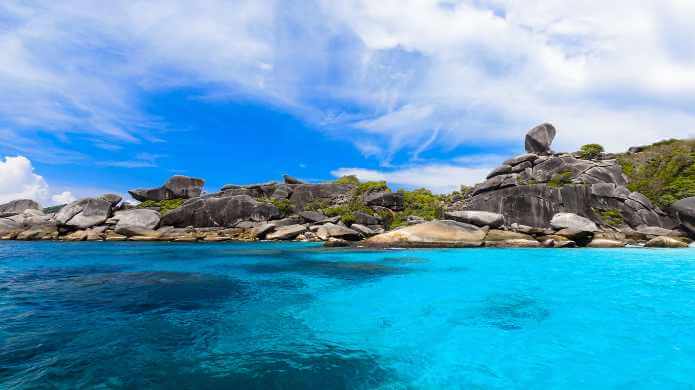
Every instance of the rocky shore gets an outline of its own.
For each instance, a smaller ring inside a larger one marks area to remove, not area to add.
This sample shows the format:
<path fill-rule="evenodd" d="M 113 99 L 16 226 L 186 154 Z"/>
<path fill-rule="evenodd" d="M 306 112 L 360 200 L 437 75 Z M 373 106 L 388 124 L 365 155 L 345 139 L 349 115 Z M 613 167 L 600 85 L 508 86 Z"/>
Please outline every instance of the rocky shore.
<path fill-rule="evenodd" d="M 282 181 L 250 185 L 225 185 L 216 193 L 203 193 L 204 179 L 174 175 L 161 187 L 129 190 L 130 195 L 140 203 L 132 206 L 114 194 L 82 199 L 66 205 L 44 209 L 33 200 L 21 199 L 0 205 L 0 240 L 131 241 L 206 242 L 272 240 L 322 241 L 328 246 L 406 247 L 474 247 L 571 248 L 578 247 L 611 248 L 634 246 L 675 248 L 688 247 L 695 235 L 695 197 L 680 199 L 663 210 L 639 192 L 629 190 L 629 180 L 615 156 L 604 153 L 588 156 L 577 153 L 555 153 L 550 149 L 557 130 L 548 123 L 530 129 L 525 138 L 526 153 L 509 159 L 491 172 L 483 183 L 446 196 L 436 196 L 425 190 L 392 192 L 384 182 L 362 183 L 352 176 L 325 183 L 306 183 L 286 175 Z M 627 153 L 639 153 L 638 147 Z"/>

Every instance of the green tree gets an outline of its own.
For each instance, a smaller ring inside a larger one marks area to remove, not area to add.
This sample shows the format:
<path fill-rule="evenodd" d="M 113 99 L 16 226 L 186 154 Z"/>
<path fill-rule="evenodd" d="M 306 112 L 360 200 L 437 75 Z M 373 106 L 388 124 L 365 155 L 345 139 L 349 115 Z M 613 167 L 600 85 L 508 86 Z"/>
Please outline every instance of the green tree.
<path fill-rule="evenodd" d="M 580 157 L 584 159 L 595 159 L 599 157 L 604 151 L 604 147 L 598 144 L 586 144 L 581 147 L 579 151 Z"/>

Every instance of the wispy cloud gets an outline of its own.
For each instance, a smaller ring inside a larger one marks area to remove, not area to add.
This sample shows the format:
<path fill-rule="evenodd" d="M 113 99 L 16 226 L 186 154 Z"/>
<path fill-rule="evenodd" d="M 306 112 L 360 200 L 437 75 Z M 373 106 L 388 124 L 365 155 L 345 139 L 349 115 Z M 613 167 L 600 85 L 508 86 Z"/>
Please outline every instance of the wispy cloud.
<path fill-rule="evenodd" d="M 157 167 L 157 160 L 166 156 L 147 153 L 139 153 L 134 158 L 130 160 L 114 161 L 107 161 L 99 162 L 98 164 L 103 166 L 125 168 L 152 168 Z"/>

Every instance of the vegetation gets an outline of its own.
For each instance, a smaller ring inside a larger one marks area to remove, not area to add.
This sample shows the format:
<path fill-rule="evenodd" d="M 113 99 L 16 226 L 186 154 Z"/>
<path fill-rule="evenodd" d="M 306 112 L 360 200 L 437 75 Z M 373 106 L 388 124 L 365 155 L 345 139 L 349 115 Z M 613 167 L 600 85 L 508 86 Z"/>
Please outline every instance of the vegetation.
<path fill-rule="evenodd" d="M 47 214 L 56 213 L 62 209 L 67 204 L 61 204 L 63 205 L 59 205 L 47 207 L 42 210 L 43 212 Z"/>
<path fill-rule="evenodd" d="M 636 191 L 643 194 L 659 207 L 666 207 L 678 200 L 695 195 L 695 140 L 666 140 L 647 147 L 642 151 L 634 154 L 627 154 L 620 156 L 618 160 L 629 179 L 628 188 L 632 191 Z"/>
<path fill-rule="evenodd" d="M 139 208 L 159 208 L 160 215 L 164 215 L 181 206 L 186 199 L 176 198 L 178 199 L 173 199 L 158 201 L 150 200 L 144 201 L 140 203 L 135 207 Z"/>
<path fill-rule="evenodd" d="M 618 226 L 623 224 L 624 220 L 621 214 L 618 210 L 612 209 L 602 210 L 597 211 L 603 222 L 610 226 Z"/>
<path fill-rule="evenodd" d="M 601 156 L 604 151 L 603 145 L 595 144 L 586 144 L 581 147 L 579 151 L 579 156 L 583 159 L 595 159 Z"/>
<path fill-rule="evenodd" d="M 267 203 L 270 203 L 276 206 L 282 215 L 288 215 L 292 212 L 293 208 L 293 206 L 291 202 L 287 199 L 282 199 L 269 198 L 265 199 Z"/>
<path fill-rule="evenodd" d="M 396 212 L 390 224 L 391 229 L 405 224 L 407 217 L 412 215 L 421 217 L 427 220 L 439 219 L 443 216 L 444 209 L 443 196 L 438 196 L 433 194 L 427 189 L 422 188 L 411 191 L 400 190 L 404 197 L 404 211 Z"/>
<path fill-rule="evenodd" d="M 334 183 L 344 185 L 354 185 L 356 186 L 360 184 L 360 182 L 356 175 L 347 175 L 339 178 L 334 181 Z"/>
<path fill-rule="evenodd" d="M 572 172 L 568 170 L 562 171 L 552 176 L 547 185 L 552 188 L 559 188 L 565 185 L 572 183 Z"/>

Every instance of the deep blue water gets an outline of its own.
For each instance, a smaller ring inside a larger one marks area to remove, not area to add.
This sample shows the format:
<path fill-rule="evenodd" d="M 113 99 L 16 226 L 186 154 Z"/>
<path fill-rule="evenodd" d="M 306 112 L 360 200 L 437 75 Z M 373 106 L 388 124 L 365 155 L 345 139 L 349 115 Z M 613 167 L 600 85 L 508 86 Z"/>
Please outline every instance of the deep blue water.
<path fill-rule="evenodd" d="M 573 388 L 663 389 L 695 388 L 695 249 L 674 250 L 642 249 L 606 250 L 470 249 L 378 251 L 333 249 L 295 243 L 205 244 L 0 242 L 0 388 L 115 388 L 340 389 L 463 388 L 494 389 Z"/>

